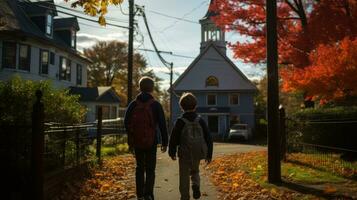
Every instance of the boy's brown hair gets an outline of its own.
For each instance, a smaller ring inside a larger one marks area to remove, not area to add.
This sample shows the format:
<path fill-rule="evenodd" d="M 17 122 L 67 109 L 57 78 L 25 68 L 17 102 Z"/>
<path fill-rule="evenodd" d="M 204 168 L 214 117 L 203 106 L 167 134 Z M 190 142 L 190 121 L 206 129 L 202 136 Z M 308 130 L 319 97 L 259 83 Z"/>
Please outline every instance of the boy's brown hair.
<path fill-rule="evenodd" d="M 195 109 L 197 104 L 197 100 L 195 96 L 191 93 L 187 92 L 188 93 L 184 93 L 181 97 L 179 101 L 179 103 L 181 107 L 184 111 L 193 110 Z"/>
<path fill-rule="evenodd" d="M 141 92 L 146 92 L 150 93 L 153 92 L 154 88 L 154 80 L 152 78 L 145 76 L 141 78 L 139 82 L 139 87 Z"/>

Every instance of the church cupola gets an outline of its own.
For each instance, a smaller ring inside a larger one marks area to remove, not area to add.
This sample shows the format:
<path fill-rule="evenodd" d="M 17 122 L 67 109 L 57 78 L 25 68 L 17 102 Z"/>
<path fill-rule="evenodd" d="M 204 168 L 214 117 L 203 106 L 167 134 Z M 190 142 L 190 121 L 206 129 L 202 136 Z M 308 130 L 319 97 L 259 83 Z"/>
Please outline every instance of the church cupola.
<path fill-rule="evenodd" d="M 214 4 L 214 0 L 211 0 L 208 11 L 207 12 L 205 16 L 199 21 L 201 25 L 201 51 L 205 49 L 210 42 L 213 42 L 217 48 L 221 50 L 222 53 L 226 54 L 225 32 L 215 25 L 211 18 L 219 14 L 211 10 L 212 5 Z"/>

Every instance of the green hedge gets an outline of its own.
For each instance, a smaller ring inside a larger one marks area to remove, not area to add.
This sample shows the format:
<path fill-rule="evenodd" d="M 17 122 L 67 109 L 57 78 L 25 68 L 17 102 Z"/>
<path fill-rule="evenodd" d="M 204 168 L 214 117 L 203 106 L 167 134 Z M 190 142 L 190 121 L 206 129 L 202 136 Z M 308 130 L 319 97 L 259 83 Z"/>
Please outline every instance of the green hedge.
<path fill-rule="evenodd" d="M 302 142 L 324 145 L 330 146 L 357 150 L 357 107 L 337 107 L 333 108 L 319 108 L 305 109 L 300 111 L 296 113 L 292 116 L 292 121 L 295 123 L 287 123 L 290 125 L 289 130 L 291 138 L 298 136 Z"/>
<path fill-rule="evenodd" d="M 42 100 L 44 104 L 45 112 L 45 122 L 69 123 L 67 124 L 79 123 L 84 117 L 86 111 L 84 107 L 79 104 L 79 96 L 70 95 L 68 89 L 58 89 L 53 87 L 50 81 L 40 81 L 36 82 L 27 80 L 24 80 L 17 76 L 16 76 L 6 82 L 0 82 L 0 123 L 13 124 L 18 124 L 22 125 L 31 123 L 31 118 L 32 108 L 36 98 L 35 94 L 37 90 L 41 90 L 43 94 Z"/>

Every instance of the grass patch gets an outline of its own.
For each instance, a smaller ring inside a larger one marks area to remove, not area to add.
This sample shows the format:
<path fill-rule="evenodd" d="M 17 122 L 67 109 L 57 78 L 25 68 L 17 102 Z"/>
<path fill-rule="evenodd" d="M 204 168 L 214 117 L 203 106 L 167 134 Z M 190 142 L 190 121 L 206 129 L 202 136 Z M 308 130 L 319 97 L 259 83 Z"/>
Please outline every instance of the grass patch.
<path fill-rule="evenodd" d="M 338 192 L 344 193 L 346 184 L 353 192 L 348 192 L 345 194 L 353 194 L 357 187 L 351 185 L 357 185 L 357 182 L 352 181 L 336 174 L 332 171 L 325 171 L 289 162 L 282 163 L 282 179 L 288 182 L 310 188 L 313 188 L 309 195 L 290 189 L 284 186 L 278 186 L 268 183 L 267 176 L 267 152 L 251 152 L 245 153 L 231 155 L 227 155 L 216 158 L 207 168 L 211 173 L 212 179 L 214 183 L 219 189 L 222 199 L 237 199 L 241 198 L 252 199 L 256 198 L 261 199 L 316 199 L 316 195 L 321 195 L 317 190 L 327 194 Z M 251 195 L 252 193 L 259 196 L 245 196 L 244 194 Z M 329 187 L 334 189 L 329 189 Z"/>
<path fill-rule="evenodd" d="M 294 182 L 308 184 L 312 184 L 333 183 L 337 183 L 347 181 L 343 178 L 335 175 L 331 173 L 318 170 L 302 166 L 297 165 L 292 163 L 283 163 L 282 166 L 282 177 L 283 177 L 287 180 Z"/>

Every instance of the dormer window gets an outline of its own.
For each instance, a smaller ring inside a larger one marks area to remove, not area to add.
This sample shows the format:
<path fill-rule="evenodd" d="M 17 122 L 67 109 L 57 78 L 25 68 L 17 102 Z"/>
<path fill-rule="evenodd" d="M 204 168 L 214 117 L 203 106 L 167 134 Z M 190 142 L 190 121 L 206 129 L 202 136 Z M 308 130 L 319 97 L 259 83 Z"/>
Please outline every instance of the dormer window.
<path fill-rule="evenodd" d="M 46 34 L 50 36 L 52 36 L 53 24 L 53 19 L 52 15 L 48 14 L 47 17 L 46 30 Z"/>
<path fill-rule="evenodd" d="M 75 30 L 71 30 L 71 46 L 72 48 L 76 48 L 76 31 Z"/>
<path fill-rule="evenodd" d="M 214 86 L 217 87 L 219 86 L 219 82 L 217 77 L 213 76 L 209 76 L 206 80 L 206 87 Z"/>

